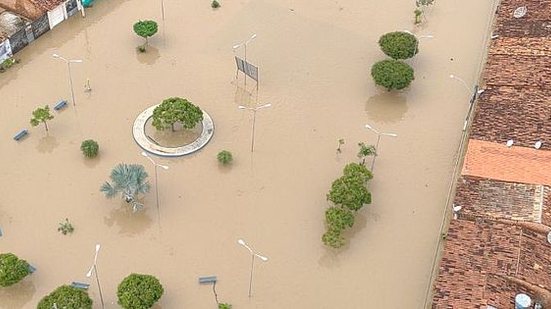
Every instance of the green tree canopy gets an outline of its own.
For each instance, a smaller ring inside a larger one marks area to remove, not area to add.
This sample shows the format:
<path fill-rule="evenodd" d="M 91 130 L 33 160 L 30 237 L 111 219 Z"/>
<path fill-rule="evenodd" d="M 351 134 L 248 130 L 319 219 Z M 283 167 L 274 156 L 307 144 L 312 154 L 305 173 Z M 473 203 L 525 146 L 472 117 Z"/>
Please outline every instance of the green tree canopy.
<path fill-rule="evenodd" d="M 41 123 L 43 123 L 47 132 L 49 129 L 47 123 L 47 121 L 52 119 L 55 117 L 54 116 L 50 114 L 50 110 L 48 105 L 47 105 L 43 108 L 38 108 L 32 112 L 32 117 L 30 121 L 30 122 L 33 127 L 37 126 Z"/>
<path fill-rule="evenodd" d="M 29 264 L 24 260 L 20 259 L 15 255 L 11 253 L 4 253 L 0 255 L 0 287 L 6 287 L 15 284 L 21 280 L 30 273 L 29 268 Z"/>
<path fill-rule="evenodd" d="M 416 37 L 409 33 L 396 31 L 398 32 L 393 32 L 387 33 L 381 36 L 378 42 L 383 52 L 390 57 L 394 59 L 407 59 L 412 57 L 417 54 L 418 50 L 418 41 Z"/>
<path fill-rule="evenodd" d="M 128 203 L 132 205 L 133 211 L 137 211 L 143 207 L 143 204 L 138 202 L 138 195 L 147 193 L 150 189 L 150 185 L 147 179 L 148 175 L 143 166 L 138 164 L 126 164 L 120 163 L 112 171 L 110 177 L 113 183 L 106 182 L 101 186 L 100 191 L 104 193 L 107 198 L 112 198 L 116 196 L 120 193 L 122 198 Z"/>
<path fill-rule="evenodd" d="M 118 302 L 119 305 L 126 309 L 146 309 L 150 308 L 160 299 L 163 294 L 164 290 L 158 279 L 153 276 L 133 273 L 125 278 L 119 285 L 117 290 Z"/>
<path fill-rule="evenodd" d="M 400 90 L 407 87 L 414 79 L 414 72 L 412 68 L 407 64 L 403 62 L 396 60 L 383 60 L 378 62 L 373 65 L 371 70 L 371 74 L 376 84 L 385 87 L 389 91 L 393 89 Z"/>
<path fill-rule="evenodd" d="M 142 21 L 140 20 L 133 25 L 133 29 L 135 33 L 139 36 L 143 37 L 146 41 L 146 45 L 148 42 L 148 37 L 150 37 L 157 33 L 158 29 L 158 26 L 156 22 L 151 20 L 146 20 Z"/>
<path fill-rule="evenodd" d="M 64 308 L 79 309 L 92 309 L 92 305 L 93 301 L 84 290 L 72 287 L 67 285 L 63 285 L 54 290 L 53 292 L 43 298 L 38 304 L 37 309 L 50 309 L 55 308 L 54 304 L 60 309 Z"/>
<path fill-rule="evenodd" d="M 82 142 L 80 148 L 83 153 L 85 157 L 90 158 L 96 157 L 98 153 L 99 149 L 99 146 L 97 142 L 93 140 L 89 139 Z"/>
<path fill-rule="evenodd" d="M 186 129 L 193 129 L 197 124 L 203 120 L 203 111 L 186 99 L 177 97 L 173 97 L 164 100 L 161 104 L 154 109 L 153 116 L 153 121 L 152 125 L 159 130 L 170 128 L 174 131 L 174 124 L 179 123 Z"/>
<path fill-rule="evenodd" d="M 356 211 L 362 208 L 366 204 L 371 203 L 371 194 L 365 186 L 365 182 L 360 178 L 352 176 L 342 176 L 333 182 L 331 189 L 326 198 L 335 204 L 348 208 L 349 210 Z"/>
<path fill-rule="evenodd" d="M 345 167 L 343 171 L 344 176 L 351 177 L 355 177 L 359 178 L 360 181 L 364 183 L 372 179 L 374 177 L 373 176 L 372 172 L 365 167 L 365 165 L 356 163 L 350 163 L 345 166 Z"/>

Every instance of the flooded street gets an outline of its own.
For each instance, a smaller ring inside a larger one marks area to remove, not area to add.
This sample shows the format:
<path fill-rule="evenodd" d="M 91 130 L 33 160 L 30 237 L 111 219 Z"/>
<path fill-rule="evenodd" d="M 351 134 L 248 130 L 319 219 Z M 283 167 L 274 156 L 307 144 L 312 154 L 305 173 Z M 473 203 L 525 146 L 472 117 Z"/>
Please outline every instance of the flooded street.
<path fill-rule="evenodd" d="M 107 308 L 117 308 L 116 286 L 131 272 L 156 275 L 166 290 L 156 308 L 216 308 L 212 287 L 196 283 L 199 276 L 216 275 L 218 299 L 240 308 L 422 308 L 432 266 L 434 251 L 470 93 L 460 82 L 449 78 L 450 73 L 461 77 L 470 85 L 475 83 L 484 51 L 488 25 L 494 2 L 469 0 L 436 1 L 424 26 L 413 29 L 414 1 L 321 0 L 316 2 L 291 0 L 221 1 L 222 8 L 211 10 L 209 1 L 164 1 L 166 20 L 161 20 L 160 1 L 98 1 L 84 19 L 73 16 L 16 55 L 22 62 L 0 75 L 1 110 L 0 115 L 0 192 L 1 252 L 13 252 L 39 269 L 13 288 L 0 289 L 0 308 L 34 308 L 41 298 L 58 286 L 73 281 L 89 282 L 95 309 L 100 307 L 97 284 L 84 276 L 93 261 L 95 243 L 102 244 L 97 266 Z M 146 108 L 174 95 L 186 98 L 212 115 L 216 130 L 210 143 L 194 155 L 171 159 L 155 158 L 171 169 L 159 171 L 160 206 L 156 208 L 154 168 L 131 137 L 134 118 Z M 322 244 L 326 195 L 333 180 L 341 175 L 344 165 L 357 160 L 358 142 L 376 143 L 376 135 L 363 127 L 368 123 L 379 130 L 399 134 L 381 140 L 372 183 L 373 203 L 360 211 L 343 250 L 330 250 Z M 435 38 L 421 39 L 419 55 L 407 61 L 415 68 L 415 79 L 408 90 L 391 94 L 375 86 L 370 75 L 371 64 L 385 58 L 376 43 L 381 34 L 404 29 Z M 143 163 L 152 186 L 143 211 L 135 214 L 119 199 L 108 200 L 98 190 L 116 163 Z M 70 98 L 65 63 L 51 57 L 53 53 L 85 62 L 71 65 L 77 103 L 54 115 L 48 135 L 42 126 L 30 128 L 29 119 L 34 108 Z M 257 38 L 247 47 L 247 59 L 260 67 L 260 86 L 257 94 L 254 81 L 236 80 L 232 46 L 257 33 Z M 157 19 L 160 28 L 145 55 L 135 52 L 143 40 L 132 32 L 132 24 L 140 19 Z M 248 298 L 250 254 L 235 242 L 241 237 L 270 260 L 255 263 L 252 299 Z M 250 153 L 252 113 L 237 106 L 271 103 L 271 107 L 257 112 L 255 151 Z M 84 158 L 79 148 L 84 139 L 94 139 L 100 144 L 100 155 L 91 161 Z M 235 160 L 231 167 L 220 167 L 215 156 L 223 148 L 232 152 Z M 66 217 L 74 224 L 75 232 L 67 237 L 55 230 Z M 30 136 L 18 143 L 11 138 L 21 128 L 29 128 Z M 93 91 L 85 94 L 83 85 L 88 77 Z M 340 138 L 346 140 L 339 155 L 335 153 Z"/>

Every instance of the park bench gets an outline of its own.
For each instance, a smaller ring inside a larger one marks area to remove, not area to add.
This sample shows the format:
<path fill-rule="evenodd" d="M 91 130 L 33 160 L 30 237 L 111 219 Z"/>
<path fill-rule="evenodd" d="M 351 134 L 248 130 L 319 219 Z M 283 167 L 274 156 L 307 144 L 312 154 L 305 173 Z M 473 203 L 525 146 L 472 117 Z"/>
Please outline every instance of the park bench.
<path fill-rule="evenodd" d="M 17 132 L 13 138 L 14 140 L 18 141 L 24 137 L 28 134 L 28 130 L 27 129 L 23 129 L 18 132 Z"/>
<path fill-rule="evenodd" d="M 206 276 L 204 277 L 199 277 L 199 283 L 201 284 L 205 284 L 216 283 L 217 279 L 217 277 L 215 276 Z"/>
<path fill-rule="evenodd" d="M 54 107 L 54 110 L 59 111 L 64 108 L 67 107 L 67 101 L 63 100 L 59 101 Z"/>
<path fill-rule="evenodd" d="M 72 287 L 85 290 L 89 290 L 88 289 L 90 285 L 91 284 L 86 283 L 73 281 L 71 284 Z"/>

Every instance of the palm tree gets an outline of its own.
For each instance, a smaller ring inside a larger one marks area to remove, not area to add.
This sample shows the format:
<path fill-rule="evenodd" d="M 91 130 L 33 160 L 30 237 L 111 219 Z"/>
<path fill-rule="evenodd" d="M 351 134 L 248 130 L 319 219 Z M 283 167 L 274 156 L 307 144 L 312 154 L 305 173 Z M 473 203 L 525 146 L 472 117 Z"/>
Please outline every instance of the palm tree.
<path fill-rule="evenodd" d="M 150 188 L 150 184 L 146 179 L 148 176 L 143 166 L 138 164 L 126 164 L 120 163 L 112 171 L 110 177 L 113 184 L 106 182 L 101 186 L 100 191 L 104 193 L 107 198 L 112 198 L 116 196 L 120 193 L 125 202 L 132 205 L 132 208 L 134 212 L 144 207 L 144 205 L 138 201 L 138 195 L 147 193 Z"/>

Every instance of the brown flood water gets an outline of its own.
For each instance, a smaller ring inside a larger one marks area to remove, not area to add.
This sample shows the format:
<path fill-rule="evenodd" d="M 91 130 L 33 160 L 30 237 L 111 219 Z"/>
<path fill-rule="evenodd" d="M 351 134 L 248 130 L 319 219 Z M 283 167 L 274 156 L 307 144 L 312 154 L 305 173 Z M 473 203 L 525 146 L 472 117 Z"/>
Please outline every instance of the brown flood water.
<path fill-rule="evenodd" d="M 222 7 L 213 12 L 208 1 L 165 1 L 166 17 L 146 56 L 134 50 L 143 41 L 132 32 L 132 23 L 139 19 L 161 19 L 159 1 L 97 1 L 84 20 L 75 17 L 54 29 L 16 56 L 23 62 L 0 76 L 1 109 L 0 116 L 0 189 L 1 252 L 13 252 L 36 266 L 38 271 L 13 288 L 0 290 L 0 308 L 34 308 L 40 299 L 56 287 L 74 280 L 86 281 L 96 242 L 102 244 L 98 268 L 107 308 L 116 308 L 116 286 L 130 272 L 155 274 L 165 287 L 165 293 L 156 308 L 216 308 L 211 287 L 197 284 L 198 276 L 218 275 L 217 291 L 220 301 L 232 303 L 237 308 L 422 308 L 442 214 L 469 96 L 461 84 L 447 76 L 454 74 L 473 84 L 479 69 L 492 3 L 478 0 L 436 1 L 427 24 L 416 33 L 435 35 L 420 42 L 420 54 L 410 62 L 416 68 L 416 79 L 409 90 L 393 95 L 375 87 L 369 75 L 371 64 L 384 58 L 377 45 L 378 36 L 391 30 L 412 29 L 414 1 L 321 0 L 316 2 L 291 0 L 221 1 Z M 154 190 L 146 196 L 146 210 L 134 215 L 118 200 L 108 200 L 97 190 L 118 162 L 139 163 L 145 165 L 154 184 L 153 169 L 131 136 L 131 125 L 140 111 L 171 96 L 184 96 L 207 111 L 214 119 L 216 130 L 213 140 L 197 154 L 175 159 L 158 159 L 158 163 L 170 165 L 169 171 L 159 170 L 160 214 L 156 209 Z M 398 133 L 399 137 L 382 140 L 371 188 L 374 202 L 361 211 L 349 236 L 350 244 L 337 253 L 321 245 L 327 191 L 346 163 L 356 160 L 357 142 L 375 143 L 376 136 L 364 128 L 366 122 L 382 131 Z M 52 52 L 85 61 L 72 67 L 78 104 L 54 115 L 48 136 L 41 127 L 31 128 L 27 139 L 17 144 L 10 138 L 28 123 L 33 108 L 69 97 L 65 64 L 51 57 Z M 255 94 L 251 80 L 244 91 L 242 75 L 236 85 L 232 46 L 255 33 L 259 35 L 248 47 L 248 60 L 260 66 L 260 92 Z M 242 238 L 271 260 L 255 264 L 253 298 L 247 298 L 250 256 L 235 240 Z M 237 105 L 273 104 L 257 113 L 255 153 L 250 153 L 252 113 L 237 109 Z M 85 161 L 79 149 L 82 139 L 96 139 L 101 146 L 99 158 Z M 224 148 L 233 152 L 235 160 L 231 168 L 219 168 L 215 154 Z M 68 217 L 77 230 L 69 237 L 56 232 L 59 222 Z M 93 280 L 89 293 L 100 309 L 97 286 Z M 92 93 L 82 91 L 86 77 L 91 79 Z M 346 141 L 339 156 L 334 152 L 341 137 Z"/>

